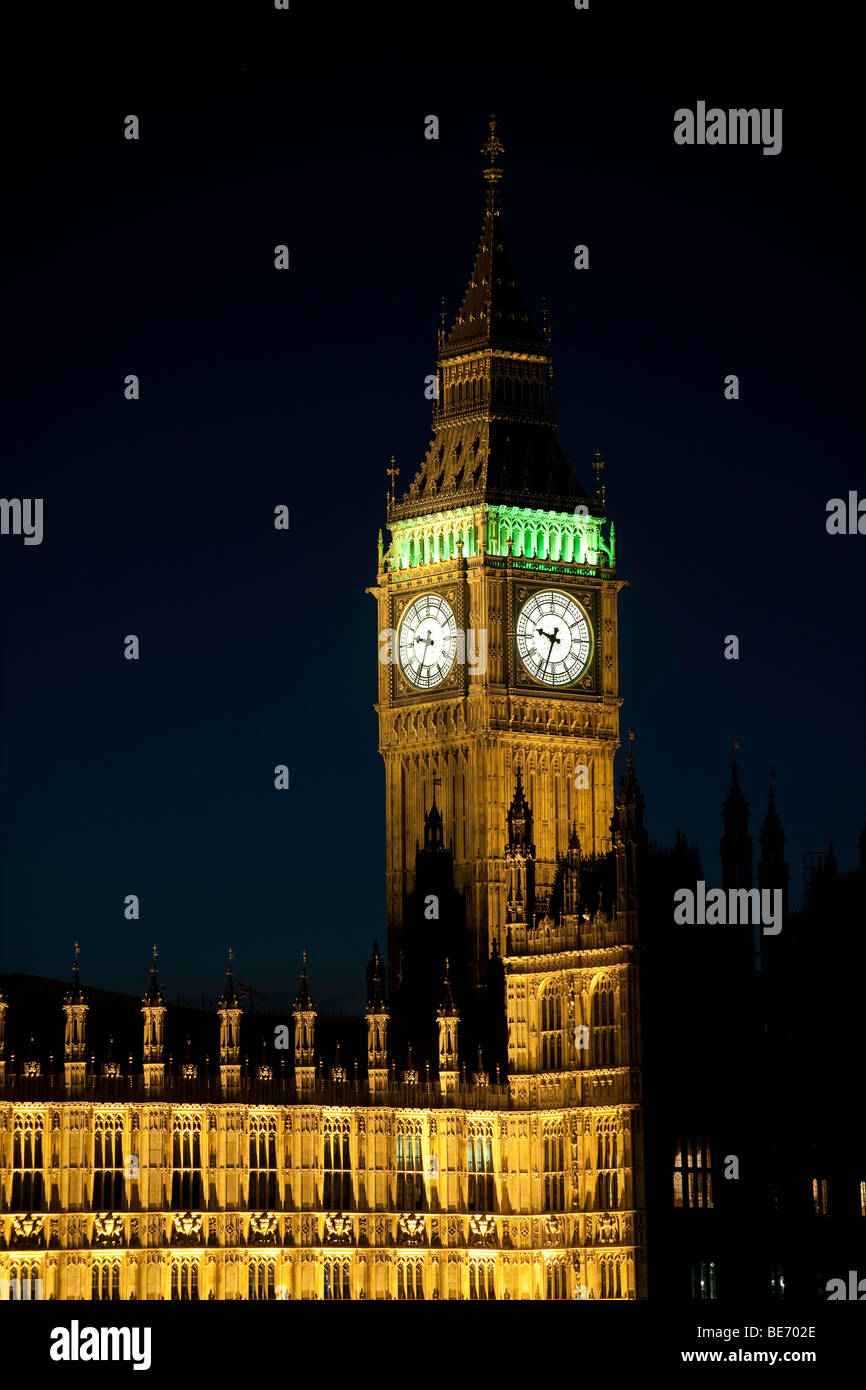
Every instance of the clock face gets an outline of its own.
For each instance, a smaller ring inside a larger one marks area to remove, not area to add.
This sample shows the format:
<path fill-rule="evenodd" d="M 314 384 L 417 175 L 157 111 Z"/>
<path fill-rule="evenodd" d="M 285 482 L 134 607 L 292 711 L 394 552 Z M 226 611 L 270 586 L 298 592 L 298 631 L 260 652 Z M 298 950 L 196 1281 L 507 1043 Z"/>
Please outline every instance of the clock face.
<path fill-rule="evenodd" d="M 440 684 L 448 674 L 454 662 L 457 646 L 457 627 L 454 613 L 447 601 L 437 594 L 428 594 L 415 599 L 406 610 L 399 627 L 399 659 L 401 668 L 408 681 L 420 689 L 429 689 Z"/>
<path fill-rule="evenodd" d="M 593 639 L 590 621 L 582 607 L 570 595 L 554 590 L 542 590 L 532 594 L 523 605 L 518 615 L 516 636 L 518 653 L 523 664 L 532 677 L 547 686 L 560 687 L 572 684 L 587 668 L 592 654 Z"/>

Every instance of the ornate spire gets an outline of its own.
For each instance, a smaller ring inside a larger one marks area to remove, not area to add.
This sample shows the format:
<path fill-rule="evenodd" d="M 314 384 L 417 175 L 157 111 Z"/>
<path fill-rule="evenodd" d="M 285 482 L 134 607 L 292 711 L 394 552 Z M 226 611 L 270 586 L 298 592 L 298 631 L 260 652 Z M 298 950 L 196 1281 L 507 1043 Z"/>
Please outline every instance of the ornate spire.
<path fill-rule="evenodd" d="M 504 151 L 492 115 L 489 135 L 483 146 L 486 193 L 481 234 L 467 288 L 449 332 L 439 328 L 438 391 L 433 410 L 434 437 L 421 468 L 402 497 L 389 510 L 389 522 L 477 502 L 574 511 L 575 500 L 585 501 L 589 514 L 601 515 L 601 503 L 580 487 L 558 441 L 553 397 L 549 332 L 537 329 L 520 289 L 504 239 L 499 195 L 502 172 L 500 157 Z"/>
<path fill-rule="evenodd" d="M 444 830 L 442 817 L 435 800 L 435 789 L 440 779 L 434 778 L 433 798 L 430 809 L 425 813 L 424 844 L 425 851 L 439 851 L 444 849 Z"/>
<path fill-rule="evenodd" d="M 72 971 L 72 987 L 65 995 L 64 1002 L 68 1004 L 75 1004 L 84 1002 L 85 996 L 80 986 L 79 971 L 79 961 L 80 949 L 78 941 L 74 942 L 74 951 Z"/>
<path fill-rule="evenodd" d="M 446 957 L 445 964 L 444 987 L 443 999 L 438 1011 L 438 1015 L 440 1018 L 457 1016 L 458 1012 L 453 997 L 450 973 L 450 961 Z"/>
<path fill-rule="evenodd" d="M 523 846 L 530 847 L 532 840 L 532 815 L 530 807 L 523 790 L 520 765 L 518 765 L 516 776 L 516 784 L 514 796 L 507 814 L 509 841 L 510 846 Z"/>
<path fill-rule="evenodd" d="M 505 149 L 496 135 L 496 118 L 495 113 L 491 113 L 489 122 L 490 134 L 480 152 L 487 156 L 488 162 L 487 167 L 483 171 L 483 176 L 488 185 L 486 209 L 487 215 L 494 216 L 498 215 L 498 183 L 502 176 L 502 169 L 496 165 L 496 156 L 505 153 Z"/>
<path fill-rule="evenodd" d="M 300 988 L 294 1004 L 294 1011 L 299 1012 L 311 1011 L 314 1007 L 308 988 L 307 971 L 307 957 L 305 949 L 302 954 L 302 967 Z"/>
<path fill-rule="evenodd" d="M 153 945 L 153 956 L 150 974 L 150 984 L 148 992 L 143 1001 L 146 1004 L 159 1005 L 164 1003 L 164 999 L 159 981 L 158 970 L 158 950 L 156 944 Z"/>
<path fill-rule="evenodd" d="M 490 135 L 481 150 L 489 160 L 482 174 L 487 185 L 485 210 L 481 237 L 468 287 L 455 322 L 444 343 L 443 358 L 473 349 L 500 347 L 528 351 L 547 357 L 547 341 L 534 325 L 516 279 L 514 268 L 502 238 L 499 186 L 503 171 L 496 161 L 497 156 L 505 151 L 495 132 L 495 116 L 490 117 Z"/>
<path fill-rule="evenodd" d="M 368 970 L 368 1002 L 367 1009 L 368 1013 L 384 1012 L 386 1008 L 384 996 L 382 965 L 378 947 L 378 940 L 373 941 L 373 953 Z"/>
<path fill-rule="evenodd" d="M 228 951 L 228 964 L 226 972 L 226 984 L 223 995 L 219 1001 L 220 1008 L 239 1008 L 240 1004 L 235 987 L 233 975 L 233 951 L 231 946 Z"/>

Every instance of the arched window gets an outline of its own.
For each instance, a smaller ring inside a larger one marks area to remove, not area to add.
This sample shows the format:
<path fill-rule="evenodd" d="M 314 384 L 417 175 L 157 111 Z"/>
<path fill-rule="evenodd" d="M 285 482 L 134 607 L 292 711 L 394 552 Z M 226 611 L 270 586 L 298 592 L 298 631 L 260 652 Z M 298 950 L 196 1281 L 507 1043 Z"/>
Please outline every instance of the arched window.
<path fill-rule="evenodd" d="M 201 1163 L 201 1116 L 184 1114 L 175 1117 L 173 1127 L 173 1152 L 172 1205 L 175 1210 L 182 1211 L 202 1210 L 203 1205 Z"/>
<path fill-rule="evenodd" d="M 469 1211 L 481 1213 L 493 1213 L 496 1209 L 495 1177 L 493 1168 L 492 1145 L 492 1131 L 490 1126 L 482 1124 L 470 1127 L 467 1139 L 467 1203 Z"/>
<path fill-rule="evenodd" d="M 250 1209 L 275 1210 L 277 1202 L 276 1118 L 251 1116 L 249 1138 L 249 1176 L 248 1205 Z"/>
<path fill-rule="evenodd" d="M 545 1130 L 543 1142 L 544 1209 L 550 1212 L 565 1211 L 565 1181 L 564 1138 L 561 1128 L 554 1126 Z"/>
<path fill-rule="evenodd" d="M 422 1155 L 422 1139 L 420 1123 L 408 1122 L 398 1122 L 396 1140 L 396 1206 L 403 1211 L 419 1211 L 425 1208 L 425 1188 Z"/>
<path fill-rule="evenodd" d="M 333 1119 L 325 1122 L 324 1146 L 323 1209 L 343 1213 L 352 1209 L 352 1179 L 349 1137 L 350 1124 L 348 1120 Z"/>
<path fill-rule="evenodd" d="M 541 1065 L 543 1070 L 554 1070 L 562 1067 L 562 998 L 554 987 L 548 986 L 543 991 L 540 1002 L 540 1019 Z"/>
<path fill-rule="evenodd" d="M 14 1117 L 13 1170 L 11 1210 L 31 1212 L 41 1210 L 44 1200 L 44 1191 L 42 1165 L 42 1116 L 27 1113 Z"/>
<path fill-rule="evenodd" d="M 614 1006 L 613 989 L 609 978 L 603 977 L 593 990 L 591 1013 L 594 1066 L 607 1067 L 616 1065 L 616 1032 L 614 1024 Z"/>
<path fill-rule="evenodd" d="M 678 1138 L 675 1147 L 673 1176 L 674 1202 L 675 1207 L 708 1208 L 713 1207 L 712 1178 L 710 1145 L 702 1136 L 686 1135 L 685 1138 Z"/>

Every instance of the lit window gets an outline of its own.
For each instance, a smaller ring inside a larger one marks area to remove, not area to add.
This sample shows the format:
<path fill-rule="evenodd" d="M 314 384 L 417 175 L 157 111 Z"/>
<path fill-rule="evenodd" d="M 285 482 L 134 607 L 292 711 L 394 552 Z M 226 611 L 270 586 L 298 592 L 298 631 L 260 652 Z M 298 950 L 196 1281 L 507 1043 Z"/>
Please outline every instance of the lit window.
<path fill-rule="evenodd" d="M 691 1273 L 692 1299 L 716 1299 L 716 1267 L 713 1261 L 700 1260 L 693 1263 Z"/>
<path fill-rule="evenodd" d="M 176 1211 L 201 1210 L 203 1206 L 201 1165 L 201 1117 L 184 1114 L 175 1117 L 173 1128 L 173 1169 L 171 1206 Z"/>
<path fill-rule="evenodd" d="M 495 1212 L 495 1182 L 492 1151 L 492 1130 L 488 1125 L 470 1130 L 467 1142 L 468 1208 L 472 1212 L 487 1213 Z"/>
<path fill-rule="evenodd" d="M 469 1269 L 470 1301 L 495 1301 L 496 1297 L 495 1288 L 495 1275 L 493 1262 L 481 1262 L 471 1261 Z"/>
<path fill-rule="evenodd" d="M 123 1209 L 125 1192 L 124 1175 L 125 1164 L 123 1154 L 123 1120 L 120 1114 L 113 1115 L 97 1113 L 94 1123 L 94 1148 L 92 1206 L 95 1211 L 118 1211 Z"/>
<path fill-rule="evenodd" d="M 552 1212 L 564 1211 L 565 1207 L 565 1181 L 564 1138 L 560 1129 L 554 1127 L 545 1130 L 543 1142 L 544 1166 L 544 1210 Z"/>
<path fill-rule="evenodd" d="M 348 1259 L 329 1259 L 325 1261 L 324 1274 L 324 1299 L 330 1301 L 347 1301 L 351 1299 L 350 1280 L 350 1267 Z"/>
<path fill-rule="evenodd" d="M 396 1204 L 399 1209 L 405 1211 L 419 1211 L 425 1208 L 425 1190 L 423 1170 L 421 1126 L 408 1123 L 398 1123 L 396 1141 Z"/>
<path fill-rule="evenodd" d="M 333 1119 L 325 1122 L 324 1148 L 323 1209 L 342 1213 L 352 1209 L 352 1178 L 349 1141 L 350 1125 L 348 1120 Z"/>
<path fill-rule="evenodd" d="M 711 1208 L 713 1203 L 710 1145 L 702 1139 L 688 1136 L 685 1141 L 678 1139 L 674 1159 L 673 1181 L 674 1207 Z"/>
<path fill-rule="evenodd" d="M 829 1189 L 828 1180 L 815 1177 L 812 1181 L 812 1190 L 814 1214 L 825 1216 L 829 1214 Z"/>
<path fill-rule="evenodd" d="M 595 1067 L 616 1066 L 616 1031 L 614 1025 L 614 1000 L 611 982 L 606 976 L 599 983 L 593 992 L 591 1009 L 593 1060 Z"/>
<path fill-rule="evenodd" d="M 248 1296 L 251 1301 L 271 1301 L 276 1299 L 275 1282 L 275 1260 L 271 1258 L 260 1258 L 251 1260 L 249 1271 L 249 1283 Z"/>
<path fill-rule="evenodd" d="M 249 1136 L 249 1172 L 248 1207 L 253 1210 L 274 1210 L 277 1204 L 276 1118 L 272 1117 L 251 1117 Z"/>
<path fill-rule="evenodd" d="M 541 1038 L 541 1063 L 544 1071 L 562 1068 L 562 1001 L 559 994 L 547 990 L 541 995 L 540 1008 Z"/>
<path fill-rule="evenodd" d="M 548 1259 L 546 1268 L 547 1282 L 547 1300 L 562 1300 L 567 1297 L 566 1288 L 566 1269 L 564 1259 Z"/>

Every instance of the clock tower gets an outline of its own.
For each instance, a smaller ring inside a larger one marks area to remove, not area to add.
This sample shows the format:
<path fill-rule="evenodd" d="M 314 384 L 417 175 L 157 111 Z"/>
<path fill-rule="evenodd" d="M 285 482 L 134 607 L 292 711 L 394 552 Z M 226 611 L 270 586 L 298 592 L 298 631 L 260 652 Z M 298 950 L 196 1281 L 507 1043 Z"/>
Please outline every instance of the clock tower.
<path fill-rule="evenodd" d="M 508 868 L 509 811 L 518 793 L 532 806 L 535 918 L 546 915 L 559 860 L 578 837 L 583 859 L 612 850 L 613 764 L 619 741 L 617 594 L 622 585 L 615 568 L 614 529 L 605 518 L 603 491 L 586 492 L 572 471 L 558 439 L 549 332 L 536 329 L 522 296 L 504 240 L 499 191 L 502 147 L 492 117 L 485 154 L 486 203 L 479 245 L 462 305 L 450 330 L 440 329 L 432 439 L 415 479 L 401 497 L 392 489 L 374 593 L 378 602 L 380 750 L 385 761 L 388 953 L 392 989 L 399 983 L 404 953 L 404 903 L 413 888 L 418 842 L 424 837 L 425 817 L 435 802 L 465 908 L 465 962 L 473 982 L 480 985 L 492 949 L 505 956 L 513 876 Z M 430 932 L 437 932 L 436 905 L 430 905 Z"/>

